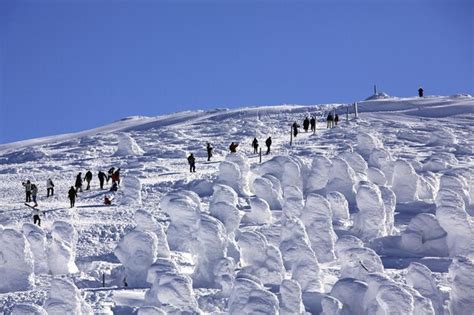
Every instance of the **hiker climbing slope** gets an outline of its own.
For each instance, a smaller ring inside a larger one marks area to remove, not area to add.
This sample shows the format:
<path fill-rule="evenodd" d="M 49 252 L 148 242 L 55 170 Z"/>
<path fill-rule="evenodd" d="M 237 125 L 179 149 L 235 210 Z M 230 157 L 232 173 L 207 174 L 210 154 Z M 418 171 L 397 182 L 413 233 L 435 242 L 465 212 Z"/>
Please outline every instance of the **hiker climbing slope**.
<path fill-rule="evenodd" d="M 25 181 L 27 182 L 22 182 L 22 184 L 25 188 L 25 192 L 26 196 L 25 202 L 31 202 L 31 184 L 30 180 Z"/>
<path fill-rule="evenodd" d="M 309 127 L 310 123 L 310 121 L 308 117 L 305 117 L 305 118 L 303 122 L 303 127 L 306 133 L 307 132 L 308 132 Z"/>
<path fill-rule="evenodd" d="M 49 178 L 47 181 L 46 185 L 47 189 L 47 197 L 55 195 L 54 194 L 54 184 L 52 180 L 52 179 Z"/>
<path fill-rule="evenodd" d="M 333 127 L 333 123 L 334 119 L 332 114 L 330 112 L 327 116 L 327 128 L 331 128 Z"/>
<path fill-rule="evenodd" d="M 77 193 L 80 189 L 81 193 L 83 191 L 82 188 L 83 181 L 82 177 L 82 173 L 80 171 L 76 177 L 75 185 L 76 191 Z"/>
<path fill-rule="evenodd" d="M 87 190 L 91 189 L 90 188 L 90 183 L 92 179 L 93 176 L 91 171 L 89 170 L 88 170 L 85 175 L 84 179 L 87 183 L 86 191 Z"/>
<path fill-rule="evenodd" d="M 237 143 L 232 142 L 229 147 L 230 152 L 232 153 L 236 153 L 236 150 L 239 144 Z"/>
<path fill-rule="evenodd" d="M 77 192 L 74 186 L 71 186 L 71 187 L 68 192 L 68 197 L 70 201 L 70 206 L 72 209 L 75 205 L 75 200 L 77 196 Z"/>
<path fill-rule="evenodd" d="M 292 124 L 293 134 L 294 135 L 292 136 L 297 137 L 298 132 L 298 128 L 301 126 L 299 125 L 295 122 Z"/>
<path fill-rule="evenodd" d="M 265 142 L 267 149 L 266 155 L 267 153 L 267 155 L 270 154 L 270 148 L 272 144 L 272 140 L 271 137 L 268 137 Z"/>
<path fill-rule="evenodd" d="M 209 142 L 208 142 L 206 146 L 207 156 L 208 157 L 207 161 L 211 161 L 210 160 L 213 155 L 212 154 L 213 148 Z"/>
<path fill-rule="evenodd" d="M 314 132 L 316 128 L 316 120 L 314 116 L 312 116 L 310 120 L 310 127 L 312 132 Z"/>
<path fill-rule="evenodd" d="M 195 158 L 192 152 L 187 158 L 190 168 L 190 172 L 195 172 Z"/>
<path fill-rule="evenodd" d="M 101 191 L 103 189 L 104 181 L 106 180 L 107 176 L 104 172 L 100 171 L 98 173 L 99 182 Z"/>
<path fill-rule="evenodd" d="M 258 150 L 259 144 L 257 139 L 255 137 L 252 142 L 252 146 L 254 150 L 253 151 L 254 154 L 258 154 Z"/>

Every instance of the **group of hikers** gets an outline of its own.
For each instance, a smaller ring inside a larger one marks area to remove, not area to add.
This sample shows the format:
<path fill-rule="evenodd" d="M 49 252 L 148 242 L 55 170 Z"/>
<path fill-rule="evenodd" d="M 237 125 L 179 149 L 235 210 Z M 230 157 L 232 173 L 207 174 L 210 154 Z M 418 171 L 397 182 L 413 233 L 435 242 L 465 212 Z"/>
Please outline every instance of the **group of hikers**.
<path fill-rule="evenodd" d="M 100 189 L 104 190 L 104 183 L 108 184 L 111 179 L 113 181 L 110 189 L 111 195 L 105 195 L 104 202 L 106 205 L 110 205 L 113 198 L 113 194 L 118 190 L 120 183 L 120 168 L 111 167 L 107 174 L 100 170 L 97 175 L 99 180 Z M 21 182 L 25 189 L 25 204 L 32 208 L 33 208 L 33 220 L 34 224 L 42 225 L 40 219 L 37 200 L 38 190 L 38 186 L 29 180 L 26 181 L 27 182 Z M 68 197 L 70 201 L 70 206 L 72 209 L 75 205 L 75 201 L 79 192 L 83 192 L 83 186 L 84 182 L 87 184 L 85 190 L 90 190 L 90 185 L 93 178 L 92 171 L 88 170 L 83 177 L 81 172 L 78 173 L 76 177 L 74 186 L 71 186 L 68 192 Z M 48 178 L 46 182 L 47 194 L 47 198 L 54 195 L 54 188 L 55 186 L 51 178 Z M 28 203 L 34 202 L 32 206 Z"/>
<path fill-rule="evenodd" d="M 338 125 L 339 119 L 339 115 L 335 113 L 334 115 L 331 113 L 329 113 L 326 120 L 327 120 L 327 128 L 333 128 L 333 127 Z"/>
<path fill-rule="evenodd" d="M 108 185 L 110 179 L 112 183 L 110 190 L 110 192 L 114 193 L 117 191 L 120 184 L 120 168 L 111 167 L 108 171 L 107 174 L 100 170 L 98 173 L 99 185 L 101 190 L 103 190 L 105 181 Z M 70 200 L 71 209 L 75 205 L 75 201 L 78 192 L 83 192 L 82 186 L 84 181 L 87 183 L 85 190 L 90 190 L 90 183 L 93 177 L 92 171 L 88 170 L 83 179 L 80 171 L 76 177 L 75 186 L 71 186 L 68 192 L 68 196 Z M 112 200 L 111 196 L 105 195 L 104 200 L 104 204 L 110 205 Z"/>
<path fill-rule="evenodd" d="M 303 121 L 303 128 L 307 133 L 309 129 L 312 133 L 316 131 L 316 117 L 312 115 L 310 119 L 307 115 Z M 326 119 L 327 121 L 327 128 L 332 128 L 338 125 L 339 120 L 339 116 L 337 113 L 329 112 Z M 190 167 L 190 172 L 192 173 L 196 171 L 196 159 L 193 153 L 191 153 L 187 158 L 188 163 Z M 259 143 L 256 137 L 252 141 L 251 145 L 253 149 L 253 154 L 259 154 Z M 206 145 L 207 157 L 207 161 L 211 161 L 212 153 L 214 149 L 208 141 Z M 292 135 L 296 138 L 299 132 L 300 125 L 295 121 L 292 125 Z M 230 153 L 236 153 L 239 143 L 233 141 L 229 146 Z M 268 137 L 265 142 L 267 148 L 266 155 L 270 154 L 270 148 L 272 144 L 272 140 L 271 137 Z"/>
<path fill-rule="evenodd" d="M 190 153 L 190 154 L 187 158 L 191 173 L 195 172 L 196 170 L 195 163 L 196 165 L 196 159 L 193 153 Z M 206 145 L 207 157 L 207 161 L 211 161 L 212 153 L 214 148 L 213 148 L 209 142 L 208 141 Z M 239 144 L 238 142 L 232 142 L 229 146 L 229 151 L 232 153 L 236 153 L 238 148 Z M 265 142 L 265 144 L 267 148 L 266 155 L 270 154 L 271 149 L 272 141 L 271 137 L 268 137 Z M 251 145 L 254 149 L 253 153 L 258 154 L 259 143 L 257 139 L 255 138 L 254 138 Z"/>
<path fill-rule="evenodd" d="M 305 132 L 312 131 L 310 132 L 315 132 L 316 130 L 316 118 L 312 115 L 310 119 L 307 115 L 303 121 L 303 128 Z M 331 128 L 337 125 L 339 121 L 339 115 L 335 113 L 334 112 L 334 116 L 331 112 L 327 115 L 326 121 L 327 119 L 327 128 Z M 299 129 L 297 129 L 301 127 L 295 120 L 292 125 L 292 133 L 293 137 L 297 137 L 298 133 L 299 133 Z"/>

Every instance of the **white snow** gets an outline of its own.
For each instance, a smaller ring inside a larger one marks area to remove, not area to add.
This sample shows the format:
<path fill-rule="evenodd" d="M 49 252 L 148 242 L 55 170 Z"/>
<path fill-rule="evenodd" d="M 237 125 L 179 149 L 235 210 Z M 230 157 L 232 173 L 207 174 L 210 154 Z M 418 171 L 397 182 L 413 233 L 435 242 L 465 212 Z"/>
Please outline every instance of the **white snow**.
<path fill-rule="evenodd" d="M 156 261 L 158 250 L 158 240 L 156 234 L 149 231 L 143 231 L 135 230 L 126 234 L 119 242 L 114 252 L 117 257 L 125 268 L 125 273 L 126 281 L 130 287 L 141 287 L 148 286 L 147 281 L 147 276 L 149 268 Z"/>
<path fill-rule="evenodd" d="M 45 302 L 44 307 L 49 315 L 72 314 L 84 315 L 92 313 L 90 307 L 83 299 L 80 292 L 76 286 L 71 280 L 64 278 L 58 278 L 53 279 L 51 282 L 51 286 L 49 290 L 48 297 Z"/>
<path fill-rule="evenodd" d="M 284 315 L 287 314 L 305 314 L 304 305 L 303 305 L 301 288 L 297 281 L 286 279 L 281 282 L 280 288 L 280 294 L 281 298 L 280 307 L 280 314 Z"/>
<path fill-rule="evenodd" d="M 233 290 L 229 299 L 229 314 L 233 315 L 244 314 L 268 314 L 270 315 L 279 313 L 279 304 L 276 295 L 266 290 L 258 278 L 243 274 L 241 276 L 236 278 Z"/>
<path fill-rule="evenodd" d="M 394 166 L 392 184 L 392 189 L 397 197 L 397 202 L 400 203 L 412 202 L 418 200 L 418 196 L 417 192 L 419 177 L 416 173 L 412 165 L 406 161 L 400 159 L 395 162 Z"/>
<path fill-rule="evenodd" d="M 266 201 L 269 205 L 270 209 L 274 210 L 278 210 L 282 208 L 283 197 L 282 194 L 281 185 L 278 179 L 270 175 L 264 175 L 266 176 L 256 178 L 253 183 L 253 190 L 256 196 Z"/>
<path fill-rule="evenodd" d="M 118 142 L 118 146 L 116 151 L 113 156 L 133 156 L 142 155 L 145 153 L 131 136 L 125 133 L 119 133 L 117 134 Z"/>
<path fill-rule="evenodd" d="M 387 215 L 379 187 L 369 182 L 361 182 L 357 190 L 356 201 L 357 207 L 359 211 L 354 216 L 354 224 L 353 228 L 355 233 L 356 233 L 363 239 L 371 239 L 382 236 L 387 235 L 386 217 Z"/>
<path fill-rule="evenodd" d="M 468 314 L 473 308 L 474 207 L 473 132 L 474 98 L 464 95 L 405 98 L 382 95 L 358 103 L 359 117 L 355 119 L 350 105 L 349 122 L 342 119 L 336 128 L 325 129 L 324 117 L 334 109 L 342 116 L 347 105 L 341 104 L 267 106 L 182 112 L 158 117 L 135 116 L 98 128 L 81 132 L 0 145 L 0 289 L 0 310 L 6 313 L 59 314 L 132 314 L 278 314 Z M 122 182 L 111 205 L 103 205 L 108 183 L 100 192 L 97 177 L 98 170 L 106 171 L 112 166 L 121 169 Z M 75 208 L 70 208 L 66 195 L 77 174 L 87 170 L 94 173 L 90 191 L 79 192 Z M 23 205 L 26 179 L 38 185 L 38 213 L 41 218 L 41 227 L 32 224 L 32 210 Z M 289 123 L 300 122 L 308 114 L 318 118 L 316 134 L 301 132 L 289 145 Z M 272 154 L 261 157 L 251 153 L 250 141 L 256 136 L 262 146 L 267 136 L 273 136 Z M 47 178 L 55 180 L 55 196 L 45 198 Z M 196 173 L 190 173 L 186 157 L 191 152 L 196 156 Z M 206 161 L 205 143 L 209 141 L 214 148 L 212 161 Z M 240 142 L 237 153 L 227 152 L 230 141 Z"/>
<path fill-rule="evenodd" d="M 42 307 L 35 304 L 29 303 L 18 303 L 20 304 L 16 304 L 12 310 L 11 315 L 23 315 L 27 314 L 32 315 L 48 315 L 48 314 Z"/>
<path fill-rule="evenodd" d="M 47 252 L 47 241 L 46 234 L 42 228 L 38 226 L 31 223 L 25 223 L 22 227 L 22 231 L 29 243 L 33 255 L 34 263 L 34 272 L 37 274 L 48 273 L 49 271 Z"/>
<path fill-rule="evenodd" d="M 342 224 L 350 218 L 349 213 L 348 203 L 346 199 L 342 193 L 336 191 L 332 191 L 325 195 L 330 204 L 332 212 L 332 220 L 333 224 L 338 224 L 338 225 Z"/>
<path fill-rule="evenodd" d="M 0 282 L 0 293 L 5 293 L 15 291 L 24 291 L 32 289 L 34 285 L 33 277 L 34 265 L 33 255 L 27 240 L 20 232 L 12 229 L 4 229 L 0 225 L 0 278 L 2 279 Z"/>
<path fill-rule="evenodd" d="M 50 271 L 54 275 L 77 273 L 78 269 L 75 262 L 76 254 L 76 244 L 78 240 L 78 233 L 73 225 L 64 221 L 55 221 L 53 224 L 51 234 L 52 240 L 48 248 L 48 263 Z"/>
<path fill-rule="evenodd" d="M 448 276 L 450 280 L 452 289 L 450 294 L 449 307 L 451 314 L 468 314 L 473 311 L 474 303 L 474 263 L 471 259 L 464 257 L 456 257 L 453 261 L 449 268 L 449 274 Z"/>
<path fill-rule="evenodd" d="M 163 227 L 152 215 L 152 214 L 143 209 L 140 209 L 135 212 L 134 219 L 137 225 L 136 230 L 139 231 L 147 231 L 151 232 L 155 234 L 157 238 L 157 257 L 162 258 L 170 258 L 170 250 L 168 244 L 167 238 Z"/>
<path fill-rule="evenodd" d="M 254 225 L 268 224 L 272 224 L 272 214 L 268 202 L 264 199 L 256 197 L 251 197 L 249 200 L 250 207 L 250 211 L 246 212 L 243 218 L 242 217 L 242 222 Z"/>
<path fill-rule="evenodd" d="M 300 218 L 302 222 L 304 222 L 306 231 L 310 241 L 311 247 L 314 251 L 319 262 L 329 262 L 335 259 L 334 246 L 336 235 L 334 232 L 332 224 L 332 214 L 331 205 L 326 198 L 318 194 L 311 193 L 307 198 Z"/>

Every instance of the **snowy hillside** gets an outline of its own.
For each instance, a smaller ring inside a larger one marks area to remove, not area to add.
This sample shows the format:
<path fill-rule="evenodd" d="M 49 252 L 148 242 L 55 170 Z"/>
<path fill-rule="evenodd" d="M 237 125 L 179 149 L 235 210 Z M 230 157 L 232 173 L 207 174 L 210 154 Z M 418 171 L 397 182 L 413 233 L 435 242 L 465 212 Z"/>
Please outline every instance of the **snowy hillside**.
<path fill-rule="evenodd" d="M 474 98 L 466 94 L 448 97 L 403 98 L 387 97 L 358 103 L 359 118 L 355 118 L 353 105 L 333 104 L 308 106 L 288 105 L 184 112 L 156 117 L 130 117 L 103 127 L 81 132 L 0 145 L 0 311 L 11 314 L 306 314 L 474 314 Z M 104 205 L 105 196 L 112 197 L 110 181 L 100 190 L 97 171 L 107 172 L 111 167 L 121 168 L 121 183 L 111 205 Z M 75 183 L 77 173 L 93 172 L 91 189 L 78 192 L 75 207 L 69 207 L 68 191 Z M 33 224 L 32 216 L 37 213 L 25 204 L 25 188 L 21 185 L 28 180 L 38 186 L 38 205 L 41 227 Z M 304 117 L 313 115 L 317 118 L 316 133 L 300 131 L 290 146 L 291 124 L 295 121 L 302 126 Z M 265 139 L 270 136 L 273 142 L 270 155 L 254 155 L 251 143 L 255 136 L 265 154 Z M 340 115 L 339 125 L 326 129 L 326 115 L 334 109 Z M 46 198 L 46 181 L 50 178 L 54 181 L 55 195 Z M 187 157 L 192 152 L 196 158 L 196 173 L 190 173 Z M 206 142 L 214 147 L 212 161 L 207 161 Z M 230 142 L 239 142 L 237 153 L 229 153 Z"/>

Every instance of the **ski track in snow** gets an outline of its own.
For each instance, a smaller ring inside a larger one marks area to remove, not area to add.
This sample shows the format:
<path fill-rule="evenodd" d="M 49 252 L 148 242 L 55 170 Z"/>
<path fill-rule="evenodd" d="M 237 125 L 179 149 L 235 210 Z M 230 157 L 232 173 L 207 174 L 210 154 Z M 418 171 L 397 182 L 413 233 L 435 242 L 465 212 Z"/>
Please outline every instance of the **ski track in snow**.
<path fill-rule="evenodd" d="M 134 214 L 137 209 L 144 209 L 166 228 L 171 221 L 160 208 L 160 201 L 167 193 L 187 188 L 189 184 L 201 180 L 217 182 L 220 162 L 225 160 L 230 142 L 239 142 L 238 151 L 247 156 L 252 171 L 259 167 L 259 156 L 252 153 L 251 141 L 257 136 L 263 152 L 265 139 L 272 135 L 272 155 L 263 155 L 263 163 L 278 155 L 298 157 L 310 168 L 313 158 L 322 155 L 332 159 L 357 147 L 357 136 L 362 132 L 368 133 L 381 141 L 394 160 L 401 159 L 409 161 L 419 176 L 429 176 L 426 162 L 440 155 L 449 153 L 440 167 L 431 171 L 438 182 L 443 173 L 467 171 L 472 177 L 474 161 L 474 97 L 453 97 L 397 98 L 359 102 L 359 117 L 356 121 L 351 109 L 348 122 L 343 104 L 304 106 L 290 105 L 253 107 L 229 110 L 185 112 L 157 117 L 131 117 L 106 126 L 82 132 L 0 145 L 0 225 L 20 231 L 24 222 L 32 222 L 32 213 L 24 204 L 24 189 L 20 183 L 29 179 L 39 187 L 38 202 L 42 215 L 42 228 L 46 231 L 49 242 L 54 221 L 61 220 L 71 223 L 78 232 L 75 262 L 81 273 L 70 276 L 94 312 L 103 312 L 109 307 L 119 314 L 133 313 L 144 303 L 146 288 L 122 288 L 111 273 L 120 263 L 113 251 L 120 240 L 135 227 Z M 413 261 L 428 265 L 442 290 L 445 310 L 452 290 L 448 272 L 453 257 L 411 256 L 399 248 L 383 247 L 387 252 L 380 255 L 385 268 L 385 275 L 398 283 L 406 283 L 406 269 Z M 127 192 L 120 188 L 113 206 L 103 206 L 103 199 L 108 190 L 98 190 L 97 170 L 107 171 L 111 166 L 120 167 L 123 182 L 128 177 L 138 178 L 141 183 L 141 205 L 120 205 Z M 20 301 L 44 305 L 53 276 L 35 274 L 33 290 L 0 294 L 0 310 L 9 313 Z M 434 200 L 397 205 L 395 212 L 395 236 L 404 234 L 412 218 L 421 212 L 436 214 L 436 206 Z M 219 295 L 216 288 L 195 288 L 193 291 L 202 312 L 230 312 L 227 297 Z M 337 260 L 320 264 L 321 293 L 327 293 L 334 297 L 339 296 L 334 287 L 340 276 L 341 263 Z M 94 175 L 90 190 L 78 194 L 75 208 L 70 209 L 66 193 L 80 170 L 83 174 L 90 169 Z M 290 126 L 294 120 L 301 124 L 307 114 L 315 114 L 318 119 L 316 133 L 305 133 L 302 128 L 290 147 Z M 192 274 L 195 263 L 188 253 L 171 250 L 171 258 L 176 264 L 180 274 Z M 133 139 L 144 152 L 134 155 L 116 154 L 118 141 L 124 133 Z M 303 302 L 308 311 L 327 310 L 332 300 L 311 299 L 309 292 L 303 292 Z M 336 128 L 326 129 L 325 115 L 333 108 L 339 108 L 340 123 Z M 55 196 L 46 199 L 46 181 L 50 177 L 55 183 Z M 190 173 L 186 157 L 192 151 L 196 157 L 196 173 Z M 206 162 L 205 142 L 211 142 L 214 148 L 212 161 Z M 347 226 L 333 226 L 337 236 L 353 234 Z M 240 230 L 259 230 L 266 225 L 242 224 Z M 211 195 L 201 196 L 202 208 L 207 211 Z M 466 204 L 472 229 L 474 209 L 472 204 Z M 351 313 L 357 313 L 342 296 L 340 300 Z M 102 272 L 107 275 L 107 288 L 101 288 Z M 239 198 L 239 207 L 248 207 L 246 198 Z M 271 211 L 275 220 L 281 217 L 281 211 Z M 350 213 L 356 212 L 356 205 L 350 205 Z M 285 270 L 285 278 L 291 277 L 290 270 Z M 278 294 L 278 288 L 272 287 L 271 291 Z M 472 191 L 472 178 L 467 178 Z"/>

